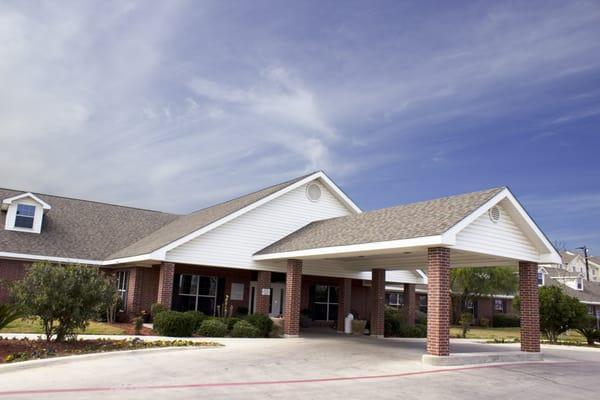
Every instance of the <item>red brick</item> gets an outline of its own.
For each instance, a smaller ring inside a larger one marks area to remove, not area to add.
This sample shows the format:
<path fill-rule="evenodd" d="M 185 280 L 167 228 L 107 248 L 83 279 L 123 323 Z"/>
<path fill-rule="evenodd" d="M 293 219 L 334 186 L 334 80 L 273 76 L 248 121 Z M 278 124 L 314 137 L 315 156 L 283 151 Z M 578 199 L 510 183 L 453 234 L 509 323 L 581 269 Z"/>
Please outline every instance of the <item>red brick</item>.
<path fill-rule="evenodd" d="M 172 304 L 173 288 L 173 284 L 175 268 L 175 264 L 163 262 L 160 266 L 157 299 L 157 303 L 164 305 L 167 309 L 171 309 Z"/>
<path fill-rule="evenodd" d="M 271 280 L 271 272 L 267 271 L 258 271 L 258 274 L 256 286 L 256 300 L 255 313 L 259 314 L 268 315 L 269 313 L 270 300 Z M 268 289 L 270 294 L 263 294 L 263 289 Z"/>
<path fill-rule="evenodd" d="M 521 351 L 530 352 L 540 352 L 540 328 L 539 305 L 539 296 L 537 280 L 537 271 L 538 267 L 536 263 L 528 262 L 519 262 L 519 283 L 520 305 L 521 335 Z"/>
<path fill-rule="evenodd" d="M 339 292 L 337 324 L 337 332 L 344 332 L 344 321 L 346 316 L 350 311 L 351 307 L 352 295 L 352 279 L 348 278 L 339 278 Z"/>
<path fill-rule="evenodd" d="M 407 325 L 415 325 L 416 307 L 416 294 L 415 292 L 416 288 L 416 284 L 411 284 L 405 283 L 404 286 L 403 298 L 404 308 L 407 318 Z"/>
<path fill-rule="evenodd" d="M 371 327 L 370 332 L 372 336 L 384 336 L 384 321 L 385 299 L 385 269 L 372 269 L 372 284 L 373 298 L 370 325 Z"/>
<path fill-rule="evenodd" d="M 441 356 L 449 356 L 449 350 L 450 307 L 450 248 L 428 248 L 428 313 L 427 336 L 427 352 L 432 355 Z"/>
<path fill-rule="evenodd" d="M 284 311 L 284 334 L 288 336 L 298 336 L 299 332 L 301 295 L 302 283 L 302 260 L 289 259 L 287 262 L 286 285 Z"/>

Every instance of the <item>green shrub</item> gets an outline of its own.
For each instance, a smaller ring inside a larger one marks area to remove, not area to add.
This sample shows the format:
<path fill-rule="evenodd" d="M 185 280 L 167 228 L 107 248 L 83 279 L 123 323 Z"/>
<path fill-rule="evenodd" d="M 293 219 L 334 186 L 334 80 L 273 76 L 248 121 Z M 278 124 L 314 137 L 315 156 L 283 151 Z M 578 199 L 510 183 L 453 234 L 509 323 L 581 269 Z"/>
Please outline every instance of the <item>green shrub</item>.
<path fill-rule="evenodd" d="M 12 322 L 22 317 L 22 316 L 18 310 L 14 305 L 8 304 L 0 304 L 0 329 L 2 329 L 8 325 Z"/>
<path fill-rule="evenodd" d="M 247 306 L 239 306 L 238 305 L 236 314 L 239 316 L 244 316 L 248 315 L 248 312 L 249 310 Z"/>
<path fill-rule="evenodd" d="M 493 327 L 520 327 L 520 321 L 519 317 L 514 315 L 500 314 L 493 315 L 492 324 Z"/>
<path fill-rule="evenodd" d="M 62 341 L 69 337 L 73 337 L 78 329 L 84 330 L 92 319 L 97 316 L 100 310 L 106 308 L 107 293 L 116 292 L 114 282 L 98 269 L 90 266 L 53 264 L 46 262 L 39 262 L 32 265 L 22 280 L 12 285 L 11 292 L 17 306 L 27 316 L 39 316 L 48 341 L 56 334 L 56 341 Z"/>
<path fill-rule="evenodd" d="M 423 338 L 427 336 L 427 327 L 421 324 L 417 324 L 413 326 L 408 326 L 405 328 L 403 337 Z"/>
<path fill-rule="evenodd" d="M 167 309 L 163 304 L 157 303 L 151 304 L 150 313 L 152 317 L 153 318 L 157 316 L 160 312 L 167 311 Z"/>
<path fill-rule="evenodd" d="M 385 309 L 384 316 L 384 336 L 395 337 L 400 336 L 402 327 L 406 325 L 406 320 L 405 315 L 401 312 L 395 309 L 389 307 Z"/>
<path fill-rule="evenodd" d="M 588 345 L 593 345 L 595 341 L 600 341 L 600 330 L 597 329 L 597 322 L 595 317 L 590 315 L 585 316 L 587 317 L 582 318 L 577 325 L 576 329 L 578 333 L 585 337 Z"/>
<path fill-rule="evenodd" d="M 419 311 L 416 311 L 415 318 L 415 323 L 419 325 L 427 325 L 427 314 L 423 312 Z"/>
<path fill-rule="evenodd" d="M 158 313 L 154 319 L 154 330 L 161 334 L 159 335 L 177 337 L 189 337 L 193 334 L 195 321 L 194 316 L 186 313 L 171 311 L 164 311 L 159 313 Z"/>
<path fill-rule="evenodd" d="M 273 325 L 273 321 L 268 316 L 261 314 L 252 314 L 247 317 L 246 320 L 257 328 L 259 329 L 261 337 L 268 337 L 272 329 Z"/>
<path fill-rule="evenodd" d="M 482 317 L 480 318 L 479 319 L 479 325 L 484 328 L 488 328 L 490 324 L 490 320 L 487 318 Z"/>
<path fill-rule="evenodd" d="M 236 324 L 237 322 L 241 321 L 241 319 L 236 317 L 228 317 L 230 318 L 226 318 L 223 322 L 225 322 L 227 325 L 228 331 L 231 332 Z"/>
<path fill-rule="evenodd" d="M 197 332 L 202 336 L 207 337 L 225 337 L 228 332 L 227 326 L 224 322 L 217 318 L 210 318 L 205 320 L 201 323 L 200 327 Z"/>
<path fill-rule="evenodd" d="M 202 323 L 207 317 L 206 315 L 201 312 L 192 310 L 183 313 L 193 320 L 193 331 L 196 332 L 200 327 Z"/>
<path fill-rule="evenodd" d="M 233 327 L 231 331 L 231 336 L 241 338 L 255 338 L 260 337 L 261 333 L 259 329 L 247 321 L 242 320 L 238 320 Z"/>

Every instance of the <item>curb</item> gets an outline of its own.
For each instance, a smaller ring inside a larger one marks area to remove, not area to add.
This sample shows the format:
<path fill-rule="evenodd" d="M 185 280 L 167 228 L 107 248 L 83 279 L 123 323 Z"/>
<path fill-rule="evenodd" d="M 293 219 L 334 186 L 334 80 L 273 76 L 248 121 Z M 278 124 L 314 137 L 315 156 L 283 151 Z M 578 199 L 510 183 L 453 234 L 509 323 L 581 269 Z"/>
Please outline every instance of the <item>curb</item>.
<path fill-rule="evenodd" d="M 221 346 L 181 346 L 177 347 L 171 347 L 129 350 L 121 350 L 97 353 L 63 356 L 51 358 L 23 361 L 4 364 L 0 364 L 0 374 L 21 370 L 31 369 L 51 365 L 60 365 L 74 362 L 114 357 L 125 356 L 133 354 L 144 354 L 156 352 L 172 352 L 190 350 L 201 350 L 217 348 Z"/>

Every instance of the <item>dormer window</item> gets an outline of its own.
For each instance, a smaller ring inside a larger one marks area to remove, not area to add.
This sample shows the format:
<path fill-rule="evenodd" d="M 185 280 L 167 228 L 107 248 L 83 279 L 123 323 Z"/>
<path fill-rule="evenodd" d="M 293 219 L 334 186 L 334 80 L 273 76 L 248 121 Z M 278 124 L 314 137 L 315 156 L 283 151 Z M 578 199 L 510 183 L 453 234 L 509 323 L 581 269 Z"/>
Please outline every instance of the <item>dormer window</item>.
<path fill-rule="evenodd" d="M 34 233 L 41 233 L 44 215 L 51 209 L 50 205 L 45 202 L 37 196 L 31 193 L 25 193 L 6 199 L 2 200 L 1 209 L 6 212 L 5 225 L 5 230 Z"/>
<path fill-rule="evenodd" d="M 17 204 L 17 208 L 16 213 L 14 226 L 17 228 L 32 229 L 34 225 L 34 222 L 36 207 L 32 205 L 26 204 Z"/>

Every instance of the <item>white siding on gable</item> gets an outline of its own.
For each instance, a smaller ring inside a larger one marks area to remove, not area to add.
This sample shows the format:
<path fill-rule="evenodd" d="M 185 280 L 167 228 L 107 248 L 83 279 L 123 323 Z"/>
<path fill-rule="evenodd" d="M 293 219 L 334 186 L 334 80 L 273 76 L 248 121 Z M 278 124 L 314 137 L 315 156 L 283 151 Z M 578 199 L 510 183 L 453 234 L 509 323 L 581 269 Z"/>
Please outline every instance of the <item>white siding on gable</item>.
<path fill-rule="evenodd" d="M 253 254 L 258 251 L 297 230 L 313 221 L 352 214 L 352 212 L 342 203 L 323 185 L 319 183 L 322 195 L 318 201 L 312 201 L 307 198 L 305 184 L 240 216 L 218 227 L 167 252 L 166 261 L 235 268 L 264 268 L 269 265 L 257 263 L 252 258 Z"/>
<path fill-rule="evenodd" d="M 504 257 L 513 258 L 517 260 L 538 262 L 540 256 L 539 252 L 534 245 L 526 236 L 514 221 L 510 214 L 503 205 L 498 205 L 501 213 L 500 221 L 494 222 L 490 219 L 488 212 L 486 212 L 457 234 L 455 248 L 470 251 L 481 253 L 502 255 Z"/>

